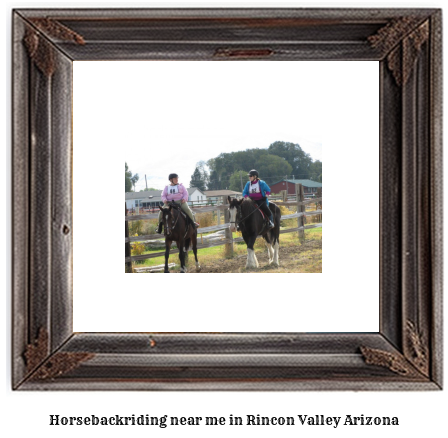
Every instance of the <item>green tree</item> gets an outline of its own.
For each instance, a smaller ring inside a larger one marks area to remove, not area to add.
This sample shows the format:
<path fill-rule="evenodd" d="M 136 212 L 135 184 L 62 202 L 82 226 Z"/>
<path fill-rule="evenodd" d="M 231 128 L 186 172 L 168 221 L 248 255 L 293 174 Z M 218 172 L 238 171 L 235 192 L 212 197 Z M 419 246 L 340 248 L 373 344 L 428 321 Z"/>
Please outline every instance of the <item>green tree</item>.
<path fill-rule="evenodd" d="M 268 149 L 269 153 L 282 157 L 292 166 L 291 173 L 297 179 L 308 179 L 310 174 L 310 167 L 313 161 L 311 155 L 302 150 L 299 144 L 295 144 L 290 142 L 276 141 L 270 145 Z"/>
<path fill-rule="evenodd" d="M 132 192 L 132 187 L 133 185 L 135 190 L 135 183 L 139 180 L 139 176 L 138 174 L 134 174 L 133 176 L 132 172 L 129 169 L 127 164 L 125 161 L 125 192 Z"/>
<path fill-rule="evenodd" d="M 238 192 L 242 192 L 246 183 L 248 179 L 247 177 L 248 171 L 244 171 L 240 170 L 239 171 L 235 171 L 230 177 L 229 182 L 229 187 L 228 185 L 229 190 L 238 191 Z"/>
<path fill-rule="evenodd" d="M 140 192 L 151 191 L 155 191 L 160 190 L 155 188 L 149 187 L 151 188 L 146 188 L 139 191 Z"/>
<path fill-rule="evenodd" d="M 215 190 L 224 189 L 229 186 L 230 175 L 241 169 L 253 169 L 257 160 L 262 156 L 268 154 L 268 149 L 263 149 L 255 148 L 253 149 L 245 149 L 247 150 L 228 153 L 222 153 L 218 156 L 207 161 L 207 164 L 210 170 L 209 190 Z"/>
<path fill-rule="evenodd" d="M 316 160 L 311 164 L 310 169 L 310 179 L 322 183 L 322 163 L 320 160 Z"/>
<path fill-rule="evenodd" d="M 205 185 L 200 171 L 198 167 L 196 167 L 194 172 L 192 176 L 191 175 L 190 188 L 195 187 L 203 191 L 204 189 L 205 191 Z"/>
<path fill-rule="evenodd" d="M 203 190 L 206 190 L 208 186 L 209 182 L 209 174 L 207 170 L 207 164 L 205 161 L 201 160 L 196 165 L 200 173 L 204 188 Z"/>
<path fill-rule="evenodd" d="M 271 180 L 271 178 L 276 179 L 281 179 L 282 176 L 291 174 L 292 167 L 284 158 L 274 155 L 270 154 L 266 154 L 261 156 L 256 163 L 256 168 L 259 173 L 260 179 L 268 179 L 269 182 L 276 182 Z"/>

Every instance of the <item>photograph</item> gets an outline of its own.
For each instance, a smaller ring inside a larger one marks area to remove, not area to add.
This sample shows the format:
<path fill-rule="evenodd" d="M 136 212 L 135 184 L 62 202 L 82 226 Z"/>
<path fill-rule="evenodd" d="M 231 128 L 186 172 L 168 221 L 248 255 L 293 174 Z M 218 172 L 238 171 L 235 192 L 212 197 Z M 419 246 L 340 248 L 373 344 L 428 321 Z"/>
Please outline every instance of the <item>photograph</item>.
<path fill-rule="evenodd" d="M 230 63 L 201 61 L 153 62 L 149 61 L 120 66 L 116 61 L 110 66 L 108 82 L 120 83 L 127 93 L 114 97 L 117 107 L 125 107 L 133 117 L 147 122 L 133 124 L 130 139 L 124 148 L 125 164 L 125 199 L 126 205 L 125 272 L 142 273 L 194 272 L 209 273 L 322 273 L 322 141 L 321 126 L 326 123 L 323 107 L 329 105 L 324 96 L 317 63 L 296 61 L 277 63 L 268 63 L 256 60 L 249 63 L 240 61 Z M 91 81 L 94 67 L 82 64 L 75 72 L 75 81 Z M 89 128 L 94 130 L 99 118 L 85 115 L 74 130 Z M 131 68 L 134 84 L 140 84 L 139 92 L 133 92 L 126 82 Z M 120 138 L 119 129 L 129 131 L 129 125 L 123 122 L 115 124 L 115 134 Z M 110 85 L 98 82 L 94 93 Z M 85 91 L 85 102 L 93 94 Z M 94 112 L 104 114 L 98 105 Z M 154 147 L 155 153 L 148 154 L 149 147 Z M 82 107 L 79 111 L 86 115 L 86 108 Z M 366 95 L 366 108 L 370 101 Z"/>

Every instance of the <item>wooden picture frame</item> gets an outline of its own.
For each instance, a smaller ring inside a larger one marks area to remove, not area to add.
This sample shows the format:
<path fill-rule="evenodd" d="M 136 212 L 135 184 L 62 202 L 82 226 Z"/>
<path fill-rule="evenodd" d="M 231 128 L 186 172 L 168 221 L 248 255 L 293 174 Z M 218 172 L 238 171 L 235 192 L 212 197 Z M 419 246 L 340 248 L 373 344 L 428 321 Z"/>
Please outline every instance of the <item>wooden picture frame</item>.
<path fill-rule="evenodd" d="M 24 390 L 432 390 L 442 389 L 442 28 L 441 9 L 172 9 L 19 9 L 13 11 L 13 359 L 12 388 Z M 179 59 L 225 62 L 260 60 L 379 60 L 380 90 L 380 327 L 379 333 L 72 333 L 72 62 L 76 60 Z"/>

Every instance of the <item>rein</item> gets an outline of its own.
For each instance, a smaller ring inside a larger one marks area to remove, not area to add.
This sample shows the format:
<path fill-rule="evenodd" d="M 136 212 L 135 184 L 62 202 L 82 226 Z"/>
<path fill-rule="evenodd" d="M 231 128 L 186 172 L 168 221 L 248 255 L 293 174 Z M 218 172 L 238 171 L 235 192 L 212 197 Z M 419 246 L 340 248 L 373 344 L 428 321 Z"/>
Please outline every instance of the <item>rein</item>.
<path fill-rule="evenodd" d="M 167 231 L 166 233 L 167 238 L 171 233 L 173 231 L 174 231 L 180 216 L 181 215 L 183 215 L 185 219 L 186 217 L 186 215 L 181 211 L 181 207 L 178 204 L 172 203 L 171 204 L 173 207 L 177 212 L 177 216 L 175 221 L 173 221 L 173 224 L 169 233 Z M 187 235 L 189 230 L 189 225 L 187 221 L 185 223 L 185 232 L 184 239 Z"/>
<path fill-rule="evenodd" d="M 171 231 L 169 233 L 167 231 L 169 230 L 165 229 L 167 237 L 168 236 L 172 233 L 171 232 L 172 230 L 173 232 L 177 224 L 180 214 L 179 210 L 175 221 L 175 223 L 173 220 L 173 226 L 172 224 Z M 177 205 L 173 204 L 172 204 L 175 209 L 178 210 Z M 170 227 L 166 227 L 164 228 L 168 228 Z"/>
<path fill-rule="evenodd" d="M 252 201 L 255 208 L 255 210 L 254 210 L 245 217 L 240 220 L 235 222 L 231 221 L 228 223 L 236 223 L 240 224 L 241 223 L 257 210 L 260 210 L 260 208 L 256 203 Z M 239 212 L 241 209 L 240 205 L 237 209 Z"/>

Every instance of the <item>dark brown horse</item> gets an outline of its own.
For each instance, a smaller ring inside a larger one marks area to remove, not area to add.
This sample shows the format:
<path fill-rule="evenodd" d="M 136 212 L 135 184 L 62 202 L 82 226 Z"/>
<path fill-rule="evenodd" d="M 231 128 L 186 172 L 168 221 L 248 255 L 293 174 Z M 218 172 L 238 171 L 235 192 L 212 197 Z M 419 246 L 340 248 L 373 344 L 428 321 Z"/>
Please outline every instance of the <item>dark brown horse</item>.
<path fill-rule="evenodd" d="M 279 237 L 281 213 L 279 207 L 270 201 L 269 207 L 273 215 L 274 224 L 274 228 L 269 229 L 268 223 L 261 213 L 256 203 L 249 198 L 237 199 L 231 199 L 229 195 L 230 231 L 236 231 L 237 222 L 247 247 L 248 254 L 246 268 L 255 268 L 259 266 L 254 250 L 254 243 L 260 234 L 265 240 L 268 251 L 269 264 L 279 265 L 278 257 L 279 243 Z"/>
<path fill-rule="evenodd" d="M 165 267 L 164 272 L 169 274 L 168 264 L 169 254 L 172 242 L 175 241 L 179 252 L 179 258 L 181 267 L 180 272 L 183 273 L 187 272 L 185 264 L 185 259 L 191 242 L 196 264 L 196 271 L 199 272 L 201 268 L 200 268 L 197 256 L 197 230 L 196 228 L 182 211 L 179 205 L 171 202 L 168 207 L 159 207 L 162 212 L 165 240 Z"/>

